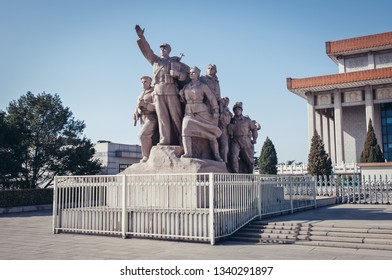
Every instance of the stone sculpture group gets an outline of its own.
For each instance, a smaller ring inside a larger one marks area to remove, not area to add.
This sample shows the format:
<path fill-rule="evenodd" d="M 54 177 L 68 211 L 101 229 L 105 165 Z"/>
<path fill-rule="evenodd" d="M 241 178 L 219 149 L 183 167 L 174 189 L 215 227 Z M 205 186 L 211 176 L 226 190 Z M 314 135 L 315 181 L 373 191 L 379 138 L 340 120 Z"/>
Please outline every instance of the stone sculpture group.
<path fill-rule="evenodd" d="M 233 116 L 228 107 L 230 98 L 221 96 L 219 81 L 217 75 L 217 66 L 209 63 L 204 76 L 200 74 L 201 70 L 197 67 L 190 67 L 181 62 L 181 57 L 170 56 L 171 46 L 166 43 L 160 45 L 160 56 L 156 55 L 152 50 L 144 35 L 144 30 L 137 24 L 135 28 L 138 38 L 137 43 L 143 55 L 153 67 L 153 77 L 145 76 L 141 77 L 143 90 L 138 98 L 136 111 L 134 115 L 134 126 L 139 120 L 142 126 L 139 136 L 141 142 L 142 152 L 141 163 L 148 163 L 152 147 L 183 146 L 179 159 L 198 159 L 207 161 L 212 160 L 225 164 L 229 172 L 236 173 L 253 173 L 254 157 L 254 147 L 256 143 L 260 126 L 257 122 L 242 114 L 243 110 L 242 102 L 236 102 L 233 108 Z"/>

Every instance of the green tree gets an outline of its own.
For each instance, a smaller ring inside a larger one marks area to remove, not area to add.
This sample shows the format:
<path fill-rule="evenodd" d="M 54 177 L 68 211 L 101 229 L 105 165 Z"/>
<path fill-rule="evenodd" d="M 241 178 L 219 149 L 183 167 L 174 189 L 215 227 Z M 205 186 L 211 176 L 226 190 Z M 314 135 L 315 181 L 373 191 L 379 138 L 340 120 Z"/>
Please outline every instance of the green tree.
<path fill-rule="evenodd" d="M 308 173 L 312 175 L 318 176 L 323 175 L 330 175 L 332 171 L 332 164 L 331 160 L 329 156 L 324 149 L 324 145 L 321 138 L 317 132 L 318 131 L 314 131 L 314 136 L 312 137 L 310 151 L 308 157 Z"/>
<path fill-rule="evenodd" d="M 278 162 L 277 155 L 275 148 L 271 140 L 267 137 L 262 147 L 262 148 L 259 159 L 259 173 L 262 174 L 277 174 L 277 168 L 276 166 Z"/>
<path fill-rule="evenodd" d="M 6 122 L 6 113 L 0 110 L 0 177 L 0 188 L 20 187 L 18 184 L 17 178 L 22 171 L 22 166 L 21 164 L 23 156 L 23 152 L 20 148 L 21 140 L 21 136 L 18 130 L 14 129 L 11 125 Z"/>
<path fill-rule="evenodd" d="M 379 145 L 378 145 L 376 136 L 372 125 L 372 121 L 370 118 L 368 126 L 368 130 L 363 150 L 361 154 L 360 161 L 361 163 L 376 162 L 384 162 L 384 157 Z"/>
<path fill-rule="evenodd" d="M 6 122 L 19 134 L 21 140 L 18 146 L 19 150 L 23 155 L 20 163 L 21 169 L 20 173 L 18 177 L 23 183 L 26 188 L 48 187 L 53 181 L 55 175 L 72 175 L 97 174 L 101 169 L 101 165 L 99 161 L 92 158 L 94 152 L 93 143 L 82 134 L 85 127 L 84 121 L 76 120 L 68 107 L 64 107 L 58 95 L 47 94 L 44 92 L 36 96 L 29 92 L 15 101 L 11 101 L 7 109 L 8 113 L 5 117 Z"/>

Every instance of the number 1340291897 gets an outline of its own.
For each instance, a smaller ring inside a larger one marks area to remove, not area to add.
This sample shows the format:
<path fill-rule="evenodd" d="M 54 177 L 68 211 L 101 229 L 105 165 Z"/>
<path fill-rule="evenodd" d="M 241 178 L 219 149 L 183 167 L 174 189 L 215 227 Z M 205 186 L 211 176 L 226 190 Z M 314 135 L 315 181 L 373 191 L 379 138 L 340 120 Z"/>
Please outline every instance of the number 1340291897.
<path fill-rule="evenodd" d="M 214 267 L 214 275 L 271 275 L 273 268 L 274 267 L 246 267 L 240 266 L 238 267 Z"/>

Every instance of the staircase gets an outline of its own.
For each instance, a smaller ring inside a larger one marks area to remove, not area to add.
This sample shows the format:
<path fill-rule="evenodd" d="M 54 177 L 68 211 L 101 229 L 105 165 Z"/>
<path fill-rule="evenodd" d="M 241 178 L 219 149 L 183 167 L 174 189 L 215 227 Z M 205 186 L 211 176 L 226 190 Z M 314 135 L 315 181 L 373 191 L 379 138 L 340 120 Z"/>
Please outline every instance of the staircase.
<path fill-rule="evenodd" d="M 292 244 L 308 246 L 317 246 L 360 249 L 368 249 L 387 250 L 392 251 L 392 226 L 372 226 L 361 224 L 349 224 L 307 223 L 273 222 L 253 221 L 244 227 L 231 237 L 232 241 L 244 242 L 256 244 Z"/>
<path fill-rule="evenodd" d="M 268 223 L 261 221 L 253 221 L 239 230 L 236 234 L 231 237 L 231 240 L 236 241 L 253 243 L 258 244 L 266 243 L 270 243 L 291 244 L 296 242 L 299 230 L 299 224 L 291 223 Z"/>

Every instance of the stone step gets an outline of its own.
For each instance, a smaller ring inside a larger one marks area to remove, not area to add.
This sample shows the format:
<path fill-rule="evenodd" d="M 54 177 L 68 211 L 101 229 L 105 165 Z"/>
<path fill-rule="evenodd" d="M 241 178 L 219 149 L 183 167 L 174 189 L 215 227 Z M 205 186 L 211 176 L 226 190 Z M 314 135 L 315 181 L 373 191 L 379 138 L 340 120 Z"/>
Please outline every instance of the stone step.
<path fill-rule="evenodd" d="M 369 227 L 365 228 L 337 227 L 322 227 L 318 226 L 306 227 L 303 226 L 299 227 L 300 232 L 301 231 L 324 232 L 340 232 L 361 233 L 370 233 L 379 234 L 392 235 L 392 230 L 371 228 Z"/>
<path fill-rule="evenodd" d="M 244 227 L 230 239 L 234 241 L 251 243 L 256 244 L 291 244 L 334 247 L 351 248 L 357 249 L 362 248 L 386 250 L 392 250 L 392 227 L 381 225 L 362 225 L 358 224 L 351 227 L 346 224 L 326 223 L 306 223 L 284 222 L 274 222 L 254 221 Z"/>
<path fill-rule="evenodd" d="M 261 226 L 249 224 L 245 228 L 251 229 L 268 230 L 291 230 L 293 231 L 298 230 L 298 227 L 290 226 L 283 226 L 271 225 Z"/>
<path fill-rule="evenodd" d="M 373 238 L 353 237 L 332 236 L 313 236 L 315 235 L 308 236 L 304 236 L 300 235 L 296 237 L 299 240 L 321 241 L 339 242 L 358 243 L 373 244 L 388 245 L 392 245 L 392 239 L 377 239 Z"/>
<path fill-rule="evenodd" d="M 331 247 L 340 248 L 361 249 L 381 250 L 385 250 L 392 251 L 392 245 L 379 244 L 359 243 L 342 242 L 324 241 L 296 241 L 295 243 L 296 245 L 309 246 L 314 246 Z"/>
<path fill-rule="evenodd" d="M 243 232 L 239 232 L 234 236 L 247 237 L 251 238 L 255 238 L 264 239 L 262 238 L 271 239 L 295 239 L 296 237 L 296 235 L 278 234 L 267 234 L 253 233 Z"/>
<path fill-rule="evenodd" d="M 308 236 L 304 235 L 300 235 L 296 237 L 298 238 L 296 239 L 301 240 L 320 241 L 327 241 L 342 242 L 359 243 L 363 243 L 363 238 L 353 237 L 339 237 L 333 236 L 335 237 L 327 236 L 318 236 L 312 235 Z"/>
<path fill-rule="evenodd" d="M 388 234 L 365 233 L 349 232 L 338 232 L 332 231 L 333 229 L 330 231 L 312 231 L 314 230 L 308 231 L 301 231 L 303 230 L 298 231 L 298 235 L 319 236 L 332 236 L 349 237 L 370 238 L 384 239 L 388 239 L 392 240 L 392 235 Z"/>
<path fill-rule="evenodd" d="M 321 223 L 300 223 L 300 226 L 304 227 L 308 227 L 327 228 L 348 228 L 347 224 L 335 223 L 330 223 L 325 222 Z M 349 228 L 354 229 L 366 229 L 379 230 L 392 231 L 392 225 L 377 225 L 359 224 L 353 224 L 349 226 Z"/>
<path fill-rule="evenodd" d="M 248 227 L 244 227 L 240 230 L 246 232 L 264 233 L 272 233 L 289 234 L 297 234 L 298 232 L 298 230 L 290 230 L 272 229 L 264 229 Z"/>
<path fill-rule="evenodd" d="M 237 241 L 247 243 L 263 244 L 267 243 L 272 244 L 291 244 L 295 243 L 295 239 L 293 238 L 284 238 L 279 239 L 273 238 L 259 238 L 255 237 L 255 238 L 248 237 L 244 237 L 235 235 L 230 239 L 233 241 Z"/>
<path fill-rule="evenodd" d="M 297 226 L 298 224 L 299 223 L 291 222 L 269 222 L 256 220 L 252 222 L 252 224 L 257 225 L 261 225 L 268 226 L 266 225 L 275 226 Z"/>
<path fill-rule="evenodd" d="M 384 239 L 376 238 L 378 239 L 372 238 L 364 238 L 363 241 L 363 243 L 368 244 L 376 244 L 391 245 L 392 247 L 392 238 L 388 239 Z"/>

